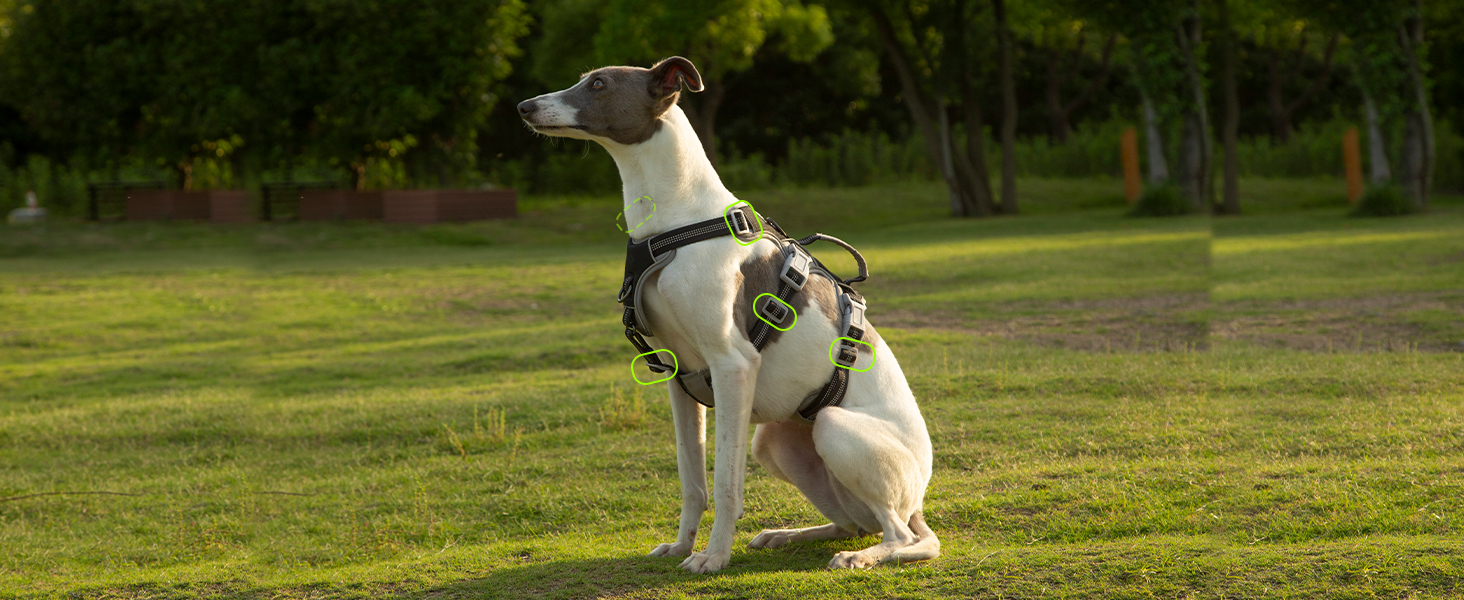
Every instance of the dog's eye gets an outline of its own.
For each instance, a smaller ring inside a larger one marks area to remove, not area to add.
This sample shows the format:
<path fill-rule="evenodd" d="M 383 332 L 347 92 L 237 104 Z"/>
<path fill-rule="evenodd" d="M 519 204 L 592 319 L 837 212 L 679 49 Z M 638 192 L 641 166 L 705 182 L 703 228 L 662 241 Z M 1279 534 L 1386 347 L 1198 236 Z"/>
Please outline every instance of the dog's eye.
<path fill-rule="evenodd" d="M 605 86 L 604 82 L 600 79 L 595 79 L 592 83 L 592 89 L 597 90 L 602 90 Z"/>

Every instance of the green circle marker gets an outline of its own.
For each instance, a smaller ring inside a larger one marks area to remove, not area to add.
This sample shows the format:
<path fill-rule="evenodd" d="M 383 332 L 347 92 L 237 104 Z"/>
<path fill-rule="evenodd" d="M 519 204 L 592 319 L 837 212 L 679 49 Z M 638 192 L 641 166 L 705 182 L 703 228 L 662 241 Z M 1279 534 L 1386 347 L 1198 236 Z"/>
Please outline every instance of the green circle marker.
<path fill-rule="evenodd" d="M 768 296 L 784 306 L 793 314 L 793 322 L 786 328 L 781 328 L 764 317 L 756 309 L 754 312 L 755 316 L 775 329 L 779 331 L 786 331 L 790 330 L 796 325 L 797 319 L 797 312 L 791 305 L 775 295 L 770 293 L 763 293 L 756 297 L 752 306 L 756 307 L 759 299 L 764 296 Z"/>
<path fill-rule="evenodd" d="M 756 211 L 752 204 L 744 200 L 739 200 L 724 207 L 724 221 L 732 234 L 734 241 L 743 246 L 748 246 L 753 244 L 760 240 L 764 232 L 761 219 L 756 219 L 759 230 L 757 238 L 749 242 L 744 243 L 737 236 L 736 230 L 732 228 L 729 213 L 730 209 L 739 204 L 745 204 L 755 213 Z"/>
<path fill-rule="evenodd" d="M 631 369 L 632 376 L 635 381 L 642 385 L 650 385 L 666 381 L 676 376 L 679 371 L 679 362 L 674 352 L 668 349 L 660 349 L 636 355 L 632 360 Z M 660 352 L 665 352 L 671 355 L 673 362 L 673 370 L 671 374 L 663 378 L 648 382 L 644 382 L 640 381 L 634 367 L 640 357 L 659 353 Z"/>
<path fill-rule="evenodd" d="M 829 345 L 829 360 L 834 366 L 856 372 L 866 372 L 873 368 L 877 354 L 873 346 L 867 342 L 847 337 L 838 337 Z M 855 369 L 851 366 L 847 367 L 838 364 L 834 358 L 834 350 L 840 340 L 847 340 L 867 346 L 871 349 L 872 357 L 870 365 L 863 369 Z"/>
<path fill-rule="evenodd" d="M 621 226 L 619 221 L 624 215 L 623 211 L 617 214 L 615 223 L 618 229 L 628 234 L 632 233 L 641 226 L 646 224 L 656 211 L 656 205 L 654 201 L 651 201 L 651 213 L 640 223 L 628 230 Z M 637 204 L 644 200 L 650 201 L 649 196 L 643 196 L 633 201 L 633 204 Z"/>

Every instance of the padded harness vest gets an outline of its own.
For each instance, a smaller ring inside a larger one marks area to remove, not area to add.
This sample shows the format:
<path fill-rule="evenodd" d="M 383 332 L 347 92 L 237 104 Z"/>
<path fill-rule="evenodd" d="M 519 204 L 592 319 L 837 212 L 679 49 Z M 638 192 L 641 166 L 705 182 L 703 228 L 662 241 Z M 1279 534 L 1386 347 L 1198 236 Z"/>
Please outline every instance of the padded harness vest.
<path fill-rule="evenodd" d="M 864 345 L 850 340 L 862 340 L 865 333 L 865 302 L 852 285 L 868 277 L 867 265 L 858 251 L 842 240 L 817 233 L 800 240 L 788 236 L 774 221 L 762 217 L 746 204 L 731 206 L 722 217 L 699 222 L 650 237 L 640 242 L 628 241 L 624 281 L 618 299 L 625 307 L 623 318 L 626 336 L 639 353 L 646 355 L 649 369 L 657 373 L 670 372 L 682 389 L 700 404 L 711 407 L 715 404 L 709 369 L 679 374 L 677 367 L 663 363 L 644 338 L 654 336 L 648 319 L 638 313 L 647 278 L 670 264 L 678 248 L 731 234 L 743 243 L 752 243 L 764 236 L 778 245 L 785 260 L 779 274 L 778 302 L 766 295 L 759 296 L 753 307 L 754 314 L 747 336 L 759 352 L 767 345 L 774 324 L 781 325 L 790 317 L 791 300 L 801 291 L 811 274 L 824 277 L 837 286 L 840 321 L 840 337 L 834 362 L 836 367 L 830 381 L 800 404 L 797 414 L 806 421 L 812 421 L 823 407 L 839 405 L 847 390 L 849 370 L 857 361 Z M 859 276 L 841 281 L 803 247 L 820 240 L 830 241 L 851 252 L 858 265 Z"/>

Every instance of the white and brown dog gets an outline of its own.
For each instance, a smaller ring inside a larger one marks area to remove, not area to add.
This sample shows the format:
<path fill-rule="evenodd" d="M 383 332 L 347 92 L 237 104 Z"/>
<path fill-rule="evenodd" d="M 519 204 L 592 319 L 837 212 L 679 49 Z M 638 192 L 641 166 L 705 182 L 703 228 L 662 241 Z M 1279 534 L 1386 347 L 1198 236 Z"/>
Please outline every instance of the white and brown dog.
<path fill-rule="evenodd" d="M 842 405 L 822 409 L 811 426 L 795 417 L 801 402 L 828 382 L 835 367 L 828 358 L 829 343 L 840 335 L 834 285 L 820 277 L 812 278 L 794 300 L 802 319 L 759 352 L 747 337 L 753 296 L 774 287 L 782 256 L 776 243 L 766 239 L 744 246 L 726 236 L 679 248 L 675 260 L 647 282 L 641 313 L 654 324 L 653 347 L 673 350 L 683 371 L 709 368 L 716 395 L 715 519 L 706 550 L 693 553 L 700 517 L 707 508 L 705 409 L 673 382 L 669 387 L 683 499 L 677 541 L 656 546 L 652 556 L 688 556 L 680 566 L 697 573 L 715 572 L 728 566 L 742 504 L 750 425 L 757 423 L 750 449 L 760 464 L 776 477 L 794 484 L 831 524 L 800 529 L 764 530 L 750 541 L 751 548 L 774 548 L 793 541 L 835 539 L 882 531 L 883 542 L 858 552 L 840 552 L 831 560 L 830 568 L 864 568 L 880 563 L 926 560 L 939 556 L 939 542 L 922 517 L 923 496 L 932 472 L 932 451 L 926 427 L 909 386 L 891 350 L 869 325 L 864 338 L 877 350 L 871 370 L 852 373 Z M 612 154 L 623 181 L 624 213 L 627 223 L 642 223 L 631 234 L 637 240 L 703 220 L 721 217 L 725 207 L 738 200 L 724 187 L 678 102 L 682 86 L 701 91 L 701 77 L 689 60 L 674 56 L 650 68 L 606 67 L 585 74 L 574 87 L 521 102 L 518 113 L 533 130 L 546 135 L 594 140 Z"/>

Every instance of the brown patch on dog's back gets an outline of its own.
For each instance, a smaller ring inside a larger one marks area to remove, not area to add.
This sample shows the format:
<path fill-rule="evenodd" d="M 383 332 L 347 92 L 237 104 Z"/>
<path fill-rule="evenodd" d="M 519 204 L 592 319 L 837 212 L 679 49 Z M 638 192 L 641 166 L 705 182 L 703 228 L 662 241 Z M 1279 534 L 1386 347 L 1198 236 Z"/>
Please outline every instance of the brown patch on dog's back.
<path fill-rule="evenodd" d="M 745 338 L 757 317 L 753 314 L 754 300 L 763 293 L 776 294 L 781 281 L 779 277 L 785 259 L 781 252 L 772 252 L 766 255 L 749 260 L 740 265 L 739 282 L 741 288 L 734 305 L 734 322 Z M 834 284 L 827 279 L 811 272 L 803 288 L 793 296 L 791 304 L 801 318 L 808 318 L 808 310 L 815 298 L 824 317 L 838 324 L 837 301 Z M 768 344 L 775 343 L 782 333 L 775 328 L 770 334 Z"/>

